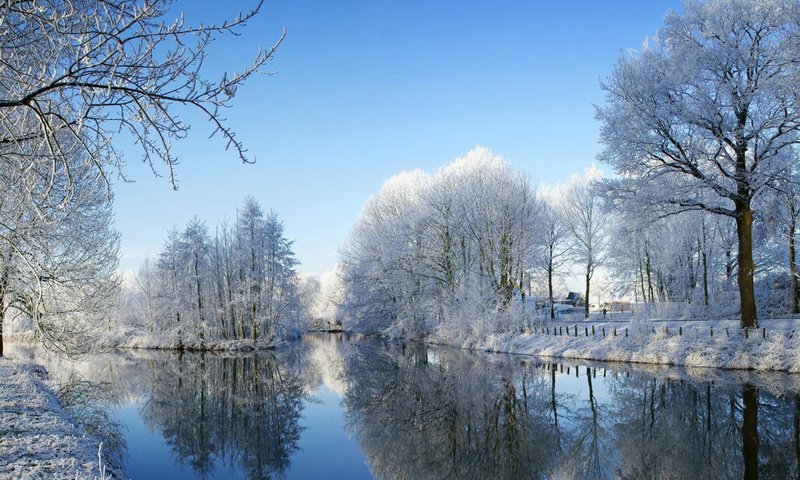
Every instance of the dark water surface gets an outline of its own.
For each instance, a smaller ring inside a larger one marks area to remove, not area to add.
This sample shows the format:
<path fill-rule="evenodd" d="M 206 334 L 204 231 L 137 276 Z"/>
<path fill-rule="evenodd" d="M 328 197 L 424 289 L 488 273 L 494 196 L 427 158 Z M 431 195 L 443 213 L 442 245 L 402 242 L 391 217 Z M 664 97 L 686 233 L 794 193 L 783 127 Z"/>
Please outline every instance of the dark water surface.
<path fill-rule="evenodd" d="M 122 429 L 127 449 L 122 456 L 126 479 L 340 478 L 425 479 L 620 478 L 797 478 L 800 455 L 800 376 L 795 375 L 559 361 L 390 342 L 340 335 L 311 335 L 287 348 L 267 353 L 231 355 L 155 352 L 119 352 L 99 356 L 89 362 L 75 363 L 17 348 L 11 355 L 45 363 L 52 376 L 65 382 L 80 378 L 109 385 L 111 394 L 102 400 Z"/>

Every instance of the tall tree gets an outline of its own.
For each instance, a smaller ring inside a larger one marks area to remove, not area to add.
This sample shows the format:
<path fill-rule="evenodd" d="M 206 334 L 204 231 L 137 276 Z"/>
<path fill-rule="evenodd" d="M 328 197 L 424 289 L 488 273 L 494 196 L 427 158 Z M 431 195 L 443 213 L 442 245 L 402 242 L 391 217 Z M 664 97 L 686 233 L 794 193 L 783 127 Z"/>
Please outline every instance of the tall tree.
<path fill-rule="evenodd" d="M 585 317 L 589 318 L 590 294 L 591 281 L 597 268 L 606 261 L 607 253 L 607 214 L 602 211 L 602 198 L 593 191 L 592 184 L 600 173 L 593 169 L 588 171 L 585 177 L 575 177 L 572 181 L 564 200 L 564 212 L 566 224 L 571 234 L 573 244 L 571 252 L 574 261 L 580 266 L 585 283 L 584 310 Z"/>
<path fill-rule="evenodd" d="M 684 14 L 671 13 L 666 16 L 664 28 L 638 52 L 623 55 L 604 87 L 607 103 L 596 111 L 602 125 L 601 138 L 606 147 L 600 158 L 615 169 L 621 179 L 606 182 L 619 200 L 638 203 L 646 208 L 658 208 L 665 214 L 688 210 L 705 210 L 735 219 L 738 241 L 738 277 L 742 327 L 758 326 L 753 278 L 754 268 L 752 243 L 753 201 L 760 192 L 786 175 L 788 166 L 795 161 L 787 154 L 798 142 L 800 119 L 800 6 L 796 1 L 769 0 L 757 1 L 694 1 L 684 3 Z"/>
<path fill-rule="evenodd" d="M 555 319 L 554 295 L 554 276 L 559 273 L 569 259 L 571 251 L 571 246 L 569 240 L 569 228 L 562 211 L 563 205 L 555 204 L 556 199 L 552 197 L 542 207 L 543 235 L 539 262 L 547 277 L 547 282 L 549 306 L 549 315 L 551 319 Z"/>

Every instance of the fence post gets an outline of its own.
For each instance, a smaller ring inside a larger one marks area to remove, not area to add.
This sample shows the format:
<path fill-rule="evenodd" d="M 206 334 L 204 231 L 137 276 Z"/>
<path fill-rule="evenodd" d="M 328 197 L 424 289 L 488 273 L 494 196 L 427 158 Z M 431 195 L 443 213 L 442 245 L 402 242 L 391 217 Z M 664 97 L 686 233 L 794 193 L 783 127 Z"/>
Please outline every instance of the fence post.
<path fill-rule="evenodd" d="M 605 334 L 605 327 L 602 327 L 602 335 L 603 337 L 607 336 Z"/>
<path fill-rule="evenodd" d="M 574 326 L 574 332 L 576 337 L 578 336 L 578 332 L 577 325 L 576 323 Z"/>
<path fill-rule="evenodd" d="M 592 325 L 592 333 L 594 337 L 596 335 L 595 331 L 595 327 L 596 326 Z"/>
<path fill-rule="evenodd" d="M 765 340 L 766 338 L 766 330 L 764 327 L 762 330 L 762 335 Z"/>
<path fill-rule="evenodd" d="M 628 337 L 628 328 L 625 328 L 625 337 Z"/>
<path fill-rule="evenodd" d="M 679 336 L 682 336 L 682 326 L 680 326 L 679 329 Z"/>
<path fill-rule="evenodd" d="M 749 328 L 745 328 L 744 330 L 745 338 L 749 338 Z"/>
<path fill-rule="evenodd" d="M 714 326 L 710 327 L 710 336 L 713 337 L 713 327 Z M 726 330 L 727 332 L 727 327 Z"/>
<path fill-rule="evenodd" d="M 614 336 L 617 336 L 617 330 L 615 326 L 614 331 Z"/>
<path fill-rule="evenodd" d="M 585 336 L 588 337 L 588 327 L 585 327 Z"/>

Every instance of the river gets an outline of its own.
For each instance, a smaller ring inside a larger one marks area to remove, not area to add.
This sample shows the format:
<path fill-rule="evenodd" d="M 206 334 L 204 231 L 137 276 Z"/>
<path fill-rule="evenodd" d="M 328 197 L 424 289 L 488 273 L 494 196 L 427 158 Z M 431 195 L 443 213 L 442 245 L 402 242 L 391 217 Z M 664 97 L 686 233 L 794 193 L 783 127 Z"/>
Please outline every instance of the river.
<path fill-rule="evenodd" d="M 124 470 L 125 479 L 339 478 L 344 479 L 694 478 L 797 478 L 800 455 L 800 375 L 601 363 L 582 363 L 522 356 L 492 354 L 336 334 L 314 334 L 277 351 L 231 355 L 145 351 L 121 351 L 99 355 L 87 362 L 70 361 L 22 347 L 13 348 L 12 355 L 43 363 L 57 381 L 65 385 L 102 385 L 97 389 L 76 389 L 96 399 L 78 401 L 91 429 L 106 437 L 107 452 Z"/>

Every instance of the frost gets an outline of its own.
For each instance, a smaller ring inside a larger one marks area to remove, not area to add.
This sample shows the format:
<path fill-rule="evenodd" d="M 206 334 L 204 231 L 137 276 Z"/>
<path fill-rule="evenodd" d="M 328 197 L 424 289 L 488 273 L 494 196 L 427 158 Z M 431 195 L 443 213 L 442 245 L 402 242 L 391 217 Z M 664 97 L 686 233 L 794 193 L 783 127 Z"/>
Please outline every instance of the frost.
<path fill-rule="evenodd" d="M 734 321 L 705 322 L 654 322 L 656 333 L 647 328 L 639 329 L 626 322 L 616 324 L 583 322 L 579 324 L 548 323 L 551 332 L 562 326 L 562 333 L 569 329 L 569 334 L 554 335 L 539 327 L 533 332 L 520 335 L 510 334 L 496 334 L 483 339 L 467 342 L 461 339 L 436 339 L 440 342 L 496 352 L 517 353 L 541 356 L 604 361 L 675 365 L 690 367 L 720 368 L 736 370 L 781 371 L 800 373 L 800 338 L 786 328 L 792 323 L 778 321 L 767 323 L 766 338 L 763 330 L 750 330 L 746 337 Z M 601 330 L 604 326 L 607 334 L 602 337 Z M 594 324 L 596 334 L 592 336 L 591 329 Z M 578 336 L 573 333 L 577 324 Z M 680 326 L 683 334 L 677 333 Z"/>
<path fill-rule="evenodd" d="M 47 377 L 47 371 L 41 366 L 15 362 L 7 358 L 0 358 L 0 478 L 29 479 L 87 479 L 110 478 L 106 473 L 103 462 L 98 463 L 99 442 L 77 426 L 76 422 L 64 409 L 53 392 L 44 382 Z"/>

